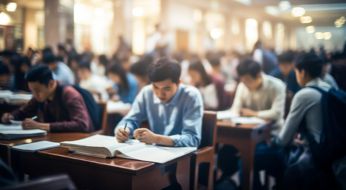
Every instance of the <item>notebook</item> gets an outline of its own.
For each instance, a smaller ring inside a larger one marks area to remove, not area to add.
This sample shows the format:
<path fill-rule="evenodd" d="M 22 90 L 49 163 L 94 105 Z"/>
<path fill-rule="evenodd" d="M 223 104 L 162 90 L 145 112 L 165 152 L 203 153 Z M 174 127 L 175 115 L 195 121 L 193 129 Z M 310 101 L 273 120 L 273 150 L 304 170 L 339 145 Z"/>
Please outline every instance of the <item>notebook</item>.
<path fill-rule="evenodd" d="M 36 129 L 24 130 L 21 125 L 15 124 L 8 124 L 10 125 L 4 124 L 0 124 L 0 139 L 3 140 L 10 140 L 24 138 L 34 137 L 39 136 L 43 136 L 47 134 L 47 132 L 43 130 L 40 129 Z"/>
<path fill-rule="evenodd" d="M 264 124 L 265 122 L 266 121 L 262 119 L 257 117 L 244 117 L 236 115 L 228 110 L 226 111 L 218 111 L 217 114 L 217 119 L 220 120 L 230 120 L 232 123 L 237 124 Z"/>
<path fill-rule="evenodd" d="M 34 152 L 47 149 L 58 147 L 60 146 L 60 143 L 53 142 L 49 141 L 38 141 L 40 142 L 28 143 L 30 144 L 25 144 L 14 146 L 11 148 L 18 150 L 28 152 Z"/>
<path fill-rule="evenodd" d="M 118 157 L 131 159 L 151 162 L 160 163 L 165 163 L 169 161 L 182 156 L 191 153 L 197 149 L 194 147 L 165 147 L 152 145 L 148 145 L 140 142 L 136 140 L 129 140 L 125 143 L 120 143 L 116 141 L 115 137 L 111 136 L 97 135 L 93 136 L 74 141 L 67 141 L 61 142 L 61 146 L 68 148 L 71 151 L 78 154 L 103 158 L 107 158 Z"/>

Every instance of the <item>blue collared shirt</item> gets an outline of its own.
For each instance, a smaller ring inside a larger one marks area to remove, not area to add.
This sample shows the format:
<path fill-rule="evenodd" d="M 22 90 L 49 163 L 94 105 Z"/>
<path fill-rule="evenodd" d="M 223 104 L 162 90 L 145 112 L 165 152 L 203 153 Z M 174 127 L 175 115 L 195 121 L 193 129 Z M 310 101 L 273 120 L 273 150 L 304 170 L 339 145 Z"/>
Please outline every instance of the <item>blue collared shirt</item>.
<path fill-rule="evenodd" d="M 134 130 L 140 127 L 141 122 L 145 121 L 149 121 L 150 130 L 157 134 L 168 136 L 173 140 L 175 146 L 180 147 L 185 146 L 198 147 L 201 140 L 201 132 L 203 112 L 203 103 L 202 98 L 198 90 L 191 86 L 180 84 L 176 93 L 172 98 L 170 102 L 166 103 L 161 102 L 154 94 L 152 85 L 149 85 L 143 88 L 136 98 L 130 111 L 116 127 L 124 127 L 125 121 L 132 134 Z"/>

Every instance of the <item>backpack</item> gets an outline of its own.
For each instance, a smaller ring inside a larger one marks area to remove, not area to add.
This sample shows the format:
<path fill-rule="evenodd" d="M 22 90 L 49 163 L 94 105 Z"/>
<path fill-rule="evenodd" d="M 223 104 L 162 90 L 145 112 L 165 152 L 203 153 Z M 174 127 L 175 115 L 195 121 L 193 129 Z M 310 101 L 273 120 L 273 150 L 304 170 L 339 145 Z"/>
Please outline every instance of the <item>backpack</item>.
<path fill-rule="evenodd" d="M 333 88 L 327 91 L 323 90 L 318 87 L 310 87 L 320 92 L 322 96 L 321 100 L 322 116 L 323 125 L 319 143 L 318 144 L 310 134 L 306 133 L 305 134 L 309 143 L 309 147 L 311 151 L 312 157 L 318 167 L 319 166 L 325 169 L 330 169 L 333 162 L 340 159 L 346 155 L 346 92 L 341 90 L 337 90 Z"/>
<path fill-rule="evenodd" d="M 90 92 L 83 88 L 78 85 L 71 85 L 74 89 L 78 91 L 83 98 L 84 101 L 88 111 L 89 116 L 92 122 L 94 131 L 101 129 L 101 118 L 102 112 L 101 114 L 101 109 L 96 102 L 94 98 Z M 61 95 L 64 87 L 63 85 L 59 93 L 61 93 Z M 59 96 L 62 98 L 62 95 Z"/>

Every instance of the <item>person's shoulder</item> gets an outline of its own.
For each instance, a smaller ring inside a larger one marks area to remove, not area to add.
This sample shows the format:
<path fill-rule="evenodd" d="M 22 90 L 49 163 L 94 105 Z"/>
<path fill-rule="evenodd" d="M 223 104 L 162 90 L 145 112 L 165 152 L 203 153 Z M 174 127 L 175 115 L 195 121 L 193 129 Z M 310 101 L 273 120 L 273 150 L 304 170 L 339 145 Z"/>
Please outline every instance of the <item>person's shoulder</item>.
<path fill-rule="evenodd" d="M 278 89 L 284 89 L 285 87 L 285 85 L 283 81 L 275 77 L 268 75 L 264 75 L 267 81 L 269 87 L 272 87 Z"/>
<path fill-rule="evenodd" d="M 62 94 L 64 99 L 67 98 L 75 98 L 82 97 L 79 91 L 72 86 L 70 85 L 66 86 L 64 86 L 63 89 L 63 94 Z"/>
<path fill-rule="evenodd" d="M 187 96 L 193 97 L 200 96 L 200 94 L 199 90 L 195 87 L 190 85 L 180 84 L 180 88 L 181 88 L 183 93 Z"/>

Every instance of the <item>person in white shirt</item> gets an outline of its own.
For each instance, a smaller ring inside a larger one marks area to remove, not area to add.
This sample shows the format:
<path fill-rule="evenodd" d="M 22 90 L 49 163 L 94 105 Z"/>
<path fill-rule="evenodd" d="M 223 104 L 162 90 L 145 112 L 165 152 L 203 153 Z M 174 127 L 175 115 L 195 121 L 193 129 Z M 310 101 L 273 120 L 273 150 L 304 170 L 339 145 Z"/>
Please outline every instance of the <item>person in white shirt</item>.
<path fill-rule="evenodd" d="M 244 116 L 258 117 L 267 120 L 276 121 L 276 129 L 272 132 L 277 135 L 278 129 L 282 126 L 283 122 L 284 109 L 286 93 L 285 94 L 286 89 L 285 84 L 280 80 L 265 74 L 261 72 L 261 68 L 258 62 L 251 59 L 247 59 L 238 64 L 237 71 L 240 79 L 240 83 L 237 89 L 234 101 L 230 111 L 234 114 Z"/>
<path fill-rule="evenodd" d="M 241 61 L 237 67 L 238 75 L 240 79 L 240 83 L 238 86 L 231 110 L 232 114 L 251 117 L 258 117 L 266 120 L 277 121 L 273 127 L 272 135 L 276 136 L 279 132 L 283 123 L 284 109 L 286 93 L 286 88 L 284 83 L 280 80 L 262 73 L 260 64 L 252 59 L 246 59 Z M 230 158 L 234 162 L 237 152 L 237 150 L 232 146 L 228 146 L 224 145 L 219 151 L 219 157 L 218 164 L 223 174 L 222 178 L 227 178 L 237 170 L 237 164 L 229 162 Z M 256 150 L 256 154 L 261 151 Z"/>
<path fill-rule="evenodd" d="M 108 100 L 108 94 L 106 89 L 111 87 L 112 85 L 111 81 L 107 80 L 107 78 L 106 77 L 102 77 L 91 72 L 90 63 L 86 62 L 83 62 L 79 64 L 78 71 L 78 76 L 80 80 L 79 84 L 82 88 L 86 89 L 91 92 L 94 96 L 95 100 L 99 100 L 104 101 Z"/>

